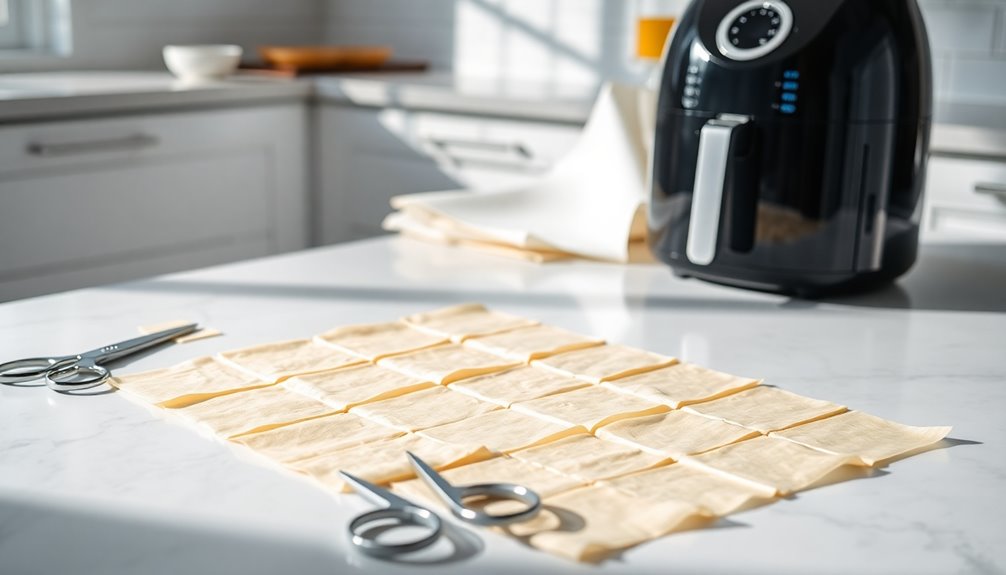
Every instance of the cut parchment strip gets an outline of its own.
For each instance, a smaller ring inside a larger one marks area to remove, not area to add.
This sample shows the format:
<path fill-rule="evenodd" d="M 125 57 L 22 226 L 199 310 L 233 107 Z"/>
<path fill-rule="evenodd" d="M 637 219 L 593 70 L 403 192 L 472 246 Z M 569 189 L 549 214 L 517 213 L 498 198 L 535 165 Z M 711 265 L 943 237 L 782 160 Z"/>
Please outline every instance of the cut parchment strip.
<path fill-rule="evenodd" d="M 196 322 L 185 320 L 173 320 L 175 321 L 162 322 L 155 324 L 150 324 L 137 327 L 141 335 L 147 335 L 192 324 Z M 222 331 L 212 328 L 201 328 L 192 333 L 177 337 L 173 341 L 179 344 L 189 343 L 222 335 Z"/>
<path fill-rule="evenodd" d="M 836 416 L 771 434 L 769 436 L 782 438 L 811 448 L 838 455 L 855 456 L 866 465 L 872 466 L 878 463 L 933 444 L 945 438 L 951 431 L 952 427 L 913 427 L 882 419 L 863 412 L 851 411 Z"/>
<path fill-rule="evenodd" d="M 640 471 L 669 463 L 669 458 L 651 454 L 626 446 L 602 440 L 588 434 L 579 434 L 543 445 L 516 452 L 512 456 L 517 459 L 547 468 L 561 474 L 587 482 L 594 482 Z"/>
<path fill-rule="evenodd" d="M 645 416 L 668 411 L 669 407 L 595 386 L 588 386 L 576 390 L 513 404 L 512 409 L 537 417 L 563 424 L 579 425 L 592 432 L 603 426 L 625 418 Z"/>
<path fill-rule="evenodd" d="M 496 373 L 462 380 L 448 385 L 451 389 L 467 394 L 482 400 L 498 404 L 504 407 L 510 407 L 513 403 L 535 399 L 588 386 L 587 382 L 531 366 L 523 366 Z"/>
<path fill-rule="evenodd" d="M 249 375 L 225 365 L 210 357 L 204 357 L 185 362 L 166 369 L 161 369 L 111 378 L 109 382 L 118 389 L 147 403 L 166 408 L 179 408 L 195 404 L 213 397 L 271 385 Z"/>
<path fill-rule="evenodd" d="M 578 561 L 596 562 L 604 559 L 612 553 L 668 534 L 687 523 L 688 519 L 702 515 L 702 509 L 688 503 L 676 501 L 655 501 L 639 498 L 608 486 L 598 485 L 571 490 L 558 495 L 544 498 L 545 509 L 532 520 L 510 526 L 507 531 L 517 536 L 526 538 L 533 547 Z"/>
<path fill-rule="evenodd" d="M 685 458 L 681 462 L 691 465 L 697 465 L 712 472 L 721 474 L 729 478 L 744 481 L 759 490 L 766 496 L 785 495 L 808 487 L 844 465 L 858 463 L 858 458 L 825 453 L 779 438 L 762 436 L 726 446 L 697 456 Z"/>
<path fill-rule="evenodd" d="M 411 353 L 384 358 L 378 361 L 379 365 L 419 379 L 427 380 L 444 385 L 463 379 L 500 371 L 519 365 L 517 361 L 505 359 L 488 353 L 466 348 L 460 345 L 450 344 L 426 349 Z"/>
<path fill-rule="evenodd" d="M 436 386 L 433 382 L 422 380 L 388 369 L 368 364 L 364 364 L 308 375 L 291 378 L 280 384 L 285 388 L 323 402 L 339 410 L 343 410 L 367 403 L 391 398 Z"/>
<path fill-rule="evenodd" d="M 523 327 L 538 325 L 536 321 L 490 310 L 480 304 L 471 303 L 448 307 L 424 313 L 415 314 L 405 317 L 403 321 L 414 328 L 440 336 L 449 337 L 454 343 L 459 343 L 470 337 L 489 335 Z"/>
<path fill-rule="evenodd" d="M 682 456 L 697 454 L 743 440 L 758 436 L 759 432 L 722 421 L 678 410 L 660 414 L 621 420 L 599 429 L 596 433 L 598 437 L 638 448 L 654 454 L 679 460 Z"/>
<path fill-rule="evenodd" d="M 445 470 L 441 475 L 454 486 L 461 486 L 494 483 L 510 483 L 525 486 L 544 498 L 582 486 L 585 482 L 546 469 L 504 456 Z M 416 478 L 410 480 L 393 484 L 393 490 L 400 495 L 417 503 L 431 505 L 442 509 L 445 507 L 442 501 L 427 485 L 423 480 Z M 485 511 L 496 515 L 517 511 L 523 506 L 519 502 L 497 501 L 485 505 Z"/>
<path fill-rule="evenodd" d="M 757 385 L 761 382 L 755 379 L 736 376 L 708 369 L 690 363 L 681 363 L 671 366 L 607 382 L 602 385 L 617 391 L 631 394 L 658 403 L 662 403 L 676 409 L 685 405 L 713 400 Z"/>
<path fill-rule="evenodd" d="M 419 350 L 448 342 L 448 338 L 413 329 L 403 322 L 388 322 L 340 327 L 316 336 L 315 340 L 344 352 L 372 361 L 390 356 Z"/>
<path fill-rule="evenodd" d="M 191 406 L 173 410 L 172 414 L 201 429 L 224 438 L 228 438 L 247 433 L 260 432 L 305 420 L 335 413 L 337 410 L 319 401 L 287 390 L 277 385 L 263 388 L 235 393 L 209 399 Z"/>
<path fill-rule="evenodd" d="M 597 338 L 591 338 L 548 325 L 538 325 L 512 330 L 497 334 L 466 339 L 464 345 L 478 350 L 525 363 L 538 359 L 570 351 L 602 345 L 604 340 Z"/>
<path fill-rule="evenodd" d="M 366 404 L 353 408 L 351 412 L 386 426 L 408 432 L 444 425 L 500 409 L 498 405 L 482 401 L 440 386 L 414 392 L 407 395 Z"/>
<path fill-rule="evenodd" d="M 507 453 L 550 442 L 578 433 L 586 433 L 585 429 L 578 425 L 562 424 L 534 417 L 506 409 L 500 409 L 444 425 L 423 430 L 418 434 L 449 443 L 479 443 L 496 452 Z"/>
<path fill-rule="evenodd" d="M 678 362 L 675 358 L 621 345 L 603 345 L 560 354 L 533 361 L 532 364 L 566 375 L 597 384 L 668 366 Z"/>
<path fill-rule="evenodd" d="M 315 342 L 309 339 L 301 339 L 254 346 L 236 350 L 226 351 L 218 354 L 218 358 L 229 365 L 253 375 L 266 382 L 277 383 L 294 376 L 320 372 L 365 362 L 363 359 Z"/>
<path fill-rule="evenodd" d="M 655 501 L 665 501 L 670 500 L 688 502 L 694 504 L 715 516 L 724 516 L 749 507 L 770 502 L 771 498 L 766 497 L 762 489 L 755 488 L 746 483 L 708 472 L 697 467 L 681 464 L 674 464 L 628 475 L 602 482 L 607 485 L 634 496 Z"/>
<path fill-rule="evenodd" d="M 483 446 L 473 445 L 447 444 L 413 434 L 407 434 L 398 438 L 373 442 L 327 455 L 291 464 L 289 468 L 309 476 L 330 490 L 346 492 L 350 490 L 339 475 L 339 471 L 343 470 L 373 483 L 384 484 L 400 481 L 416 476 L 405 452 L 412 452 L 433 468 L 439 470 L 471 463 L 491 458 L 493 454 Z"/>
<path fill-rule="evenodd" d="M 403 432 L 386 427 L 349 413 L 340 413 L 288 425 L 268 431 L 241 436 L 232 440 L 272 460 L 282 463 L 290 463 L 329 454 L 368 443 L 403 435 Z"/>
<path fill-rule="evenodd" d="M 831 416 L 846 411 L 845 407 L 831 402 L 809 398 L 773 387 L 759 386 L 717 400 L 688 406 L 684 410 L 701 415 L 718 419 L 765 433 L 781 430 Z"/>

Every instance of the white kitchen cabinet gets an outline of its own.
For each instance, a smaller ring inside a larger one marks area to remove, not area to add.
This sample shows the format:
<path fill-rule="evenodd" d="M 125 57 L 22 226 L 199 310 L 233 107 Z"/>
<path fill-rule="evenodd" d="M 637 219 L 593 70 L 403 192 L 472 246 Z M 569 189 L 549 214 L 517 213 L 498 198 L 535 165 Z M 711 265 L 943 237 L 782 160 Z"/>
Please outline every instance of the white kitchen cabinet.
<path fill-rule="evenodd" d="M 1006 242 L 1006 161 L 974 157 L 933 156 L 929 162 L 922 235 L 923 240 L 931 242 L 972 240 Z"/>
<path fill-rule="evenodd" d="M 307 112 L 300 103 L 0 126 L 0 301 L 157 274 L 298 249 L 307 246 Z"/>
<path fill-rule="evenodd" d="M 460 189 L 491 190 L 530 182 L 539 177 L 573 146 L 582 128 L 578 125 L 390 108 L 369 108 L 330 104 L 318 106 L 315 111 L 316 140 L 315 145 L 319 205 L 315 220 L 317 243 L 328 244 L 381 234 L 380 222 L 391 210 L 388 200 L 399 194 Z"/>

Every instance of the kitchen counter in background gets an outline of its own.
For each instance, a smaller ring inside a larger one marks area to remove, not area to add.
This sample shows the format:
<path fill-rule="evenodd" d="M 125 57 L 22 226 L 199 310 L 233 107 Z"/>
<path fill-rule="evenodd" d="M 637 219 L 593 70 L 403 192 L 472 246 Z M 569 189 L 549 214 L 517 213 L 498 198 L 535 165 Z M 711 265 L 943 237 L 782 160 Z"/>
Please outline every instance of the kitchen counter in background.
<path fill-rule="evenodd" d="M 767 507 L 733 516 L 713 528 L 677 534 L 643 546 L 591 570 L 596 573 L 1002 573 L 1006 566 L 1006 418 L 1006 372 L 1001 349 L 1006 326 L 1006 252 L 989 245 L 924 246 L 920 263 L 903 281 L 881 292 L 835 301 L 800 301 L 675 278 L 665 266 L 616 266 L 587 262 L 538 266 L 456 249 L 422 245 L 401 238 L 374 240 L 0 305 L 0 345 L 5 359 L 85 349 L 129 336 L 138 325 L 185 318 L 224 330 L 224 337 L 166 348 L 112 369 L 124 374 L 167 366 L 190 358 L 257 343 L 311 335 L 337 325 L 390 320 L 416 311 L 472 300 L 579 332 L 676 356 L 721 370 L 765 378 L 767 383 L 914 425 L 953 425 L 952 440 L 865 478 L 805 492 Z M 344 535 L 349 518 L 370 506 L 352 496 L 333 497 L 306 482 L 245 461 L 225 446 L 161 419 L 115 393 L 86 397 L 60 395 L 43 388 L 0 388 L 0 571 L 12 573 L 303 573 L 416 573 L 416 565 L 380 562 L 351 551 Z M 497 533 L 466 529 L 452 561 L 427 567 L 431 573 L 575 573 L 585 567 L 529 549 Z M 452 557 L 449 545 L 416 560 Z"/>
<path fill-rule="evenodd" d="M 575 85 L 457 77 L 449 72 L 358 74 L 281 79 L 245 74 L 223 81 L 200 84 L 185 84 L 162 72 L 95 72 L 0 74 L 0 124 L 104 114 L 139 113 L 153 109 L 235 104 L 296 99 L 365 107 L 413 109 L 581 124 L 586 121 L 598 89 L 597 85 Z M 931 147 L 934 153 L 1006 157 L 1006 107 L 976 104 L 944 103 L 937 106 Z"/>
<path fill-rule="evenodd" d="M 1006 106 L 959 103 L 955 104 L 946 103 L 936 105 L 930 152 L 935 155 L 948 155 L 979 156 L 994 159 L 1006 159 Z"/>
<path fill-rule="evenodd" d="M 369 107 L 398 107 L 460 113 L 481 114 L 581 124 L 585 123 L 599 86 L 583 85 L 577 86 L 503 80 L 460 78 L 447 73 L 321 76 L 313 78 L 318 101 Z M 945 102 L 935 107 L 931 149 L 933 153 L 1006 157 L 1006 106 Z"/>
<path fill-rule="evenodd" d="M 430 73 L 368 74 L 313 77 L 318 101 L 369 107 L 393 107 L 479 115 L 484 115 L 580 124 L 586 123 L 599 87 L 595 85 L 569 85 L 502 79 L 461 78 L 445 72 Z"/>
<path fill-rule="evenodd" d="M 305 100 L 312 92 L 312 85 L 310 81 L 263 78 L 259 77 L 236 77 L 227 80 L 203 83 L 185 83 L 164 72 L 119 72 L 95 71 L 10 74 L 0 74 L 0 123 L 41 121 L 99 115 L 105 116 L 147 112 L 151 110 L 259 103 L 278 101 Z"/>

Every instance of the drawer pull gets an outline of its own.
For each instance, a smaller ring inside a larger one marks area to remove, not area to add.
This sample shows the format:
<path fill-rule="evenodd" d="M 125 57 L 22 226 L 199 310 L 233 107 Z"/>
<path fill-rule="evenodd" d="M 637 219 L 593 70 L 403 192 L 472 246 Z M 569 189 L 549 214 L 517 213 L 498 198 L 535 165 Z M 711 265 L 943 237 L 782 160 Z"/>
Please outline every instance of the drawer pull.
<path fill-rule="evenodd" d="M 547 173 L 549 167 L 538 163 L 506 161 L 502 160 L 498 161 L 479 158 L 466 158 L 454 156 L 449 156 L 450 160 L 458 169 L 473 168 L 487 169 L 497 171 L 528 174 L 533 175 L 539 175 Z"/>
<path fill-rule="evenodd" d="M 533 154 L 529 148 L 523 144 L 516 142 L 509 143 L 505 142 L 497 142 L 474 140 L 443 138 L 429 138 L 429 142 L 436 147 L 446 151 L 449 148 L 463 148 L 502 152 L 507 153 L 512 152 L 518 156 L 529 160 L 533 158 Z"/>
<path fill-rule="evenodd" d="M 126 137 L 110 139 L 73 142 L 41 143 L 37 142 L 28 144 L 26 150 L 28 154 L 41 157 L 56 157 L 101 152 L 136 150 L 153 147 L 159 144 L 158 138 L 145 134 L 134 134 Z"/>
<path fill-rule="evenodd" d="M 982 183 L 977 183 L 974 187 L 975 192 L 980 194 L 1006 197 L 1006 184 Z"/>

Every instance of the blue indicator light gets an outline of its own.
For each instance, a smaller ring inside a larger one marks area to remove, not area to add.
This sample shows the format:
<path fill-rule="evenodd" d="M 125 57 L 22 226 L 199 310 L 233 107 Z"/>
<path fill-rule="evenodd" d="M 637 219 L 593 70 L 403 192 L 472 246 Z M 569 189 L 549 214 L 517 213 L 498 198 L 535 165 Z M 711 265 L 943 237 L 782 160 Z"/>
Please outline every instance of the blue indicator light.
<path fill-rule="evenodd" d="M 783 78 L 789 80 L 796 80 L 800 78 L 800 72 L 796 70 L 789 70 L 784 71 Z"/>
<path fill-rule="evenodd" d="M 780 106 L 780 111 L 785 114 L 795 114 L 797 107 L 793 104 L 784 104 Z"/>
<path fill-rule="evenodd" d="M 781 98 L 784 102 L 796 102 L 798 98 L 796 93 L 784 92 L 786 93 L 782 93 Z"/>
<path fill-rule="evenodd" d="M 786 81 L 788 82 L 783 82 L 782 87 L 783 90 L 795 91 L 799 89 L 799 83 L 792 81 Z"/>

